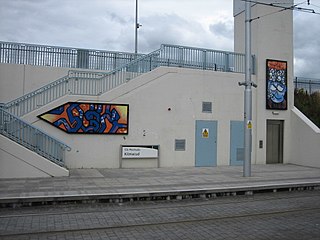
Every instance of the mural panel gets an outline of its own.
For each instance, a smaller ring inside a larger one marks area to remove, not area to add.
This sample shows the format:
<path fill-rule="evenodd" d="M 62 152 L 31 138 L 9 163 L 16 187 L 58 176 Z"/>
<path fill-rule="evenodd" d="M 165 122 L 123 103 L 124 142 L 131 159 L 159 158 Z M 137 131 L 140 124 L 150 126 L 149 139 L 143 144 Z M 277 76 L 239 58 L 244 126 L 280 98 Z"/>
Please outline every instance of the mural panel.
<path fill-rule="evenodd" d="M 79 102 L 69 102 L 38 116 L 39 118 L 68 133 L 111 134 L 128 134 L 128 126 L 129 106 L 124 104 L 114 104 Z"/>
<path fill-rule="evenodd" d="M 274 60 L 267 59 L 266 68 L 266 109 L 286 110 L 287 108 L 287 63 L 286 61 L 282 61 Z"/>

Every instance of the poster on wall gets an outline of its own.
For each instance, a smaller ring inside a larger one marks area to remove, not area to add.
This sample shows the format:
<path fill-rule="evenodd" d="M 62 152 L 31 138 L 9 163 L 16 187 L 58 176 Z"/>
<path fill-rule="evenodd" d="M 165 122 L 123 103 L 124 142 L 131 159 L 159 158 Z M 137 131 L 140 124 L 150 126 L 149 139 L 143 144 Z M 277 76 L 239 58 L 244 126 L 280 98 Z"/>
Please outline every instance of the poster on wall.
<path fill-rule="evenodd" d="M 266 66 L 266 109 L 283 110 L 287 110 L 287 62 L 283 61 L 273 60 L 267 59 Z"/>
<path fill-rule="evenodd" d="M 68 133 L 107 134 L 128 134 L 129 112 L 129 105 L 124 104 L 102 103 L 78 102 L 69 102 L 50 110 L 38 116 L 41 119 L 64 131 Z"/>

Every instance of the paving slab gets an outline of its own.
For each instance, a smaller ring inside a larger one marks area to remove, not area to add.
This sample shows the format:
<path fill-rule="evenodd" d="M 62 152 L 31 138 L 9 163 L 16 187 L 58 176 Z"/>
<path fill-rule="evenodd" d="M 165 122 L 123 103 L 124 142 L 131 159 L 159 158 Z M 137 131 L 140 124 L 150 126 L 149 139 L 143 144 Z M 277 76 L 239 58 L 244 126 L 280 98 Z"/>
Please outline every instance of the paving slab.
<path fill-rule="evenodd" d="M 243 193 L 253 191 L 259 191 L 283 189 L 304 188 L 312 187 L 316 188 L 320 188 L 320 169 L 309 167 L 287 164 L 277 164 L 273 165 L 252 165 L 252 177 L 243 177 L 243 168 L 239 166 L 197 167 L 161 168 L 137 169 L 71 169 L 69 177 L 42 178 L 22 179 L 4 179 L 0 180 L 0 202 L 1 206 L 5 206 L 16 203 L 24 204 L 68 201 L 122 199 L 145 198 L 152 198 L 169 196 L 174 197 L 180 195 L 186 196 L 200 194 L 213 194 L 227 192 Z"/>

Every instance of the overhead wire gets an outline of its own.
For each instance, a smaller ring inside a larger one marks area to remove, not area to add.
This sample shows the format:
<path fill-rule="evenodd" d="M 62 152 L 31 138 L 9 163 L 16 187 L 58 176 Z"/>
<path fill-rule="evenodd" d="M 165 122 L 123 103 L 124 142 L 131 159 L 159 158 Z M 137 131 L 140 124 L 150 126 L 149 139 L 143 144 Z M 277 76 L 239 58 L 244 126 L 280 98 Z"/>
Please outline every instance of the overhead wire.
<path fill-rule="evenodd" d="M 320 9 L 320 6 L 318 5 L 312 4 L 312 3 L 309 5 L 316 7 Z"/>
<path fill-rule="evenodd" d="M 287 10 L 294 10 L 313 14 L 320 15 L 320 13 L 316 12 L 314 9 L 298 7 L 300 5 L 306 3 L 310 3 L 309 1 L 305 1 L 286 7 L 288 6 L 282 6 L 278 4 L 286 4 L 284 3 L 267 3 L 254 0 L 242 0 L 240 1 L 247 2 L 263 5 L 277 8 L 281 8 L 281 10 L 266 14 L 255 18 L 251 19 L 251 21 L 259 19 L 263 17 L 278 13 Z"/>
<path fill-rule="evenodd" d="M 284 11 L 289 10 L 294 10 L 294 8 L 306 2 L 304 1 L 300 3 L 289 6 L 288 7 L 276 5 L 272 3 L 265 3 L 256 1 L 248 0 L 241 0 L 241 1 L 254 3 L 258 4 L 265 5 L 273 7 L 281 8 L 280 10 L 273 12 L 257 17 L 251 19 L 250 21 L 252 21 L 268 16 Z M 278 4 L 286 4 L 284 3 L 275 3 Z"/>

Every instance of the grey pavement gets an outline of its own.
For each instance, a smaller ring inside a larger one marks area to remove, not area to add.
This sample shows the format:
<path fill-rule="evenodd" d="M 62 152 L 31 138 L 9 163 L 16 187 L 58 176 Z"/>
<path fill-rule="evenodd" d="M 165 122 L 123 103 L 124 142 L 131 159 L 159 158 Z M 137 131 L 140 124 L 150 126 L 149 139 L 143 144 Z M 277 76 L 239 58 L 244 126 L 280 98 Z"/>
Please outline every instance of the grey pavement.
<path fill-rule="evenodd" d="M 242 166 L 197 167 L 161 168 L 139 169 L 71 169 L 69 177 L 42 178 L 24 179 L 4 179 L 0 180 L 0 206 L 7 206 L 7 204 L 22 204 L 41 203 L 65 201 L 79 201 L 88 200 L 110 201 L 114 200 L 118 201 L 122 199 L 131 200 L 146 198 L 153 200 L 165 197 L 170 198 L 187 198 L 197 194 L 204 197 L 222 193 L 248 193 L 256 191 L 260 191 L 297 188 L 320 187 L 320 168 L 315 168 L 286 164 L 276 164 L 274 165 L 252 165 L 252 177 L 242 177 Z"/>

